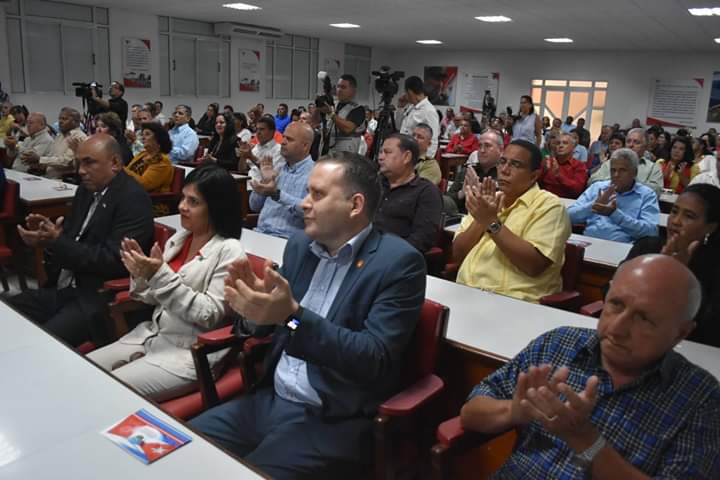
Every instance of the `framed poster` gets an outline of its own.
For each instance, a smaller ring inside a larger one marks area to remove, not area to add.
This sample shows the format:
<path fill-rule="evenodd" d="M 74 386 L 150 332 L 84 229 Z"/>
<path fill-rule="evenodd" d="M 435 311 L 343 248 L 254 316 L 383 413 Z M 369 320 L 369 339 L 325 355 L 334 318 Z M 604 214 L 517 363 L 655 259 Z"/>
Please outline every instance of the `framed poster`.
<path fill-rule="evenodd" d="M 476 112 L 476 113 L 494 111 L 496 107 L 499 91 L 499 72 L 485 73 L 477 73 L 465 72 L 462 77 L 462 97 L 460 103 L 461 110 L 466 110 Z"/>
<path fill-rule="evenodd" d="M 650 125 L 658 125 L 672 127 L 695 127 L 700 95 L 704 85 L 704 79 L 672 80 L 656 79 L 652 81 L 646 123 Z"/>
<path fill-rule="evenodd" d="M 240 92 L 259 92 L 260 88 L 260 55 L 260 51 L 247 49 L 239 49 L 239 80 L 240 78 L 239 88 Z"/>
<path fill-rule="evenodd" d="M 151 88 L 152 84 L 151 77 L 152 60 L 151 59 L 151 40 L 131 37 L 122 37 L 122 71 L 123 85 L 128 88 Z"/>

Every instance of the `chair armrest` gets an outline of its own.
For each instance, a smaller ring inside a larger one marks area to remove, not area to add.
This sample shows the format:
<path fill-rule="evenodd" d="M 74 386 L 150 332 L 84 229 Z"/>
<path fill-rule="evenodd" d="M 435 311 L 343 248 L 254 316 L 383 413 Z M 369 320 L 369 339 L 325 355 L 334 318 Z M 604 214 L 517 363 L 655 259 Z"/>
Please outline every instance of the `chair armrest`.
<path fill-rule="evenodd" d="M 464 430 L 461 425 L 459 416 L 441 423 L 438 427 L 436 434 L 436 438 L 440 445 L 447 447 L 453 447 L 474 448 L 490 441 L 506 433 L 502 432 L 491 434 Z"/>
<path fill-rule="evenodd" d="M 381 415 L 398 416 L 406 416 L 412 414 L 434 397 L 444 388 L 444 381 L 435 375 L 430 374 L 421 379 L 401 392 L 395 395 L 379 406 L 378 411 Z"/>
<path fill-rule="evenodd" d="M 230 325 L 225 327 L 200 334 L 197 338 L 198 343 L 205 345 L 218 345 L 220 344 L 225 345 L 231 342 L 236 338 L 232 330 L 232 325 Z"/>
<path fill-rule="evenodd" d="M 128 290 L 130 287 L 130 277 L 125 277 L 127 278 L 122 278 L 105 281 L 103 284 L 102 289 L 106 291 L 115 291 Z"/>
<path fill-rule="evenodd" d="M 600 315 L 604 306 L 604 301 L 601 300 L 594 302 L 581 307 L 579 312 L 584 315 L 599 318 Z"/>
<path fill-rule="evenodd" d="M 558 293 L 544 296 L 540 298 L 539 302 L 540 304 L 557 308 L 570 311 L 577 312 L 580 306 L 581 300 L 581 296 L 579 292 L 575 291 L 564 291 Z"/>

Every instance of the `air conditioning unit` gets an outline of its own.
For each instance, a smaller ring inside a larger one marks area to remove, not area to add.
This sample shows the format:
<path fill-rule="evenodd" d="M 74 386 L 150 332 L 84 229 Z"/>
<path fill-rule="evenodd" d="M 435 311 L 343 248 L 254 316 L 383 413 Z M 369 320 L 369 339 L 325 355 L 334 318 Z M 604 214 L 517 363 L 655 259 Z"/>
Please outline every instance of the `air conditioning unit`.
<path fill-rule="evenodd" d="M 274 28 L 247 24 L 226 22 L 214 23 L 214 31 L 216 35 L 235 37 L 244 37 L 273 39 L 280 38 L 284 35 L 281 30 Z"/>

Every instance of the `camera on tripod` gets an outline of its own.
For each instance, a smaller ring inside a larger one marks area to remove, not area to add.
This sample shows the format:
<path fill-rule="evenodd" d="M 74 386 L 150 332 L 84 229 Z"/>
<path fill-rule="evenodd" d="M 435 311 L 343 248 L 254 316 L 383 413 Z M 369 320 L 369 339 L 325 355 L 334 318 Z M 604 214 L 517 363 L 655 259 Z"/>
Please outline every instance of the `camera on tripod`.
<path fill-rule="evenodd" d="M 102 85 L 94 81 L 89 83 L 80 82 L 76 82 L 72 83 L 72 86 L 75 86 L 75 97 L 82 98 L 87 100 L 93 98 L 93 89 L 95 92 L 97 97 L 102 97 Z"/>
<path fill-rule="evenodd" d="M 334 106 L 334 101 L 332 93 L 333 88 L 331 78 L 326 72 L 322 71 L 318 73 L 318 79 L 322 80 L 323 95 L 318 95 L 315 99 L 315 103 L 316 107 L 321 108 L 325 106 Z"/>
<path fill-rule="evenodd" d="M 381 66 L 379 71 L 372 71 L 371 74 L 376 77 L 375 86 L 376 91 L 381 94 L 382 102 L 386 104 L 391 103 L 392 97 L 399 92 L 399 88 L 398 81 L 404 77 L 405 73 L 402 71 L 391 72 L 389 66 Z"/>

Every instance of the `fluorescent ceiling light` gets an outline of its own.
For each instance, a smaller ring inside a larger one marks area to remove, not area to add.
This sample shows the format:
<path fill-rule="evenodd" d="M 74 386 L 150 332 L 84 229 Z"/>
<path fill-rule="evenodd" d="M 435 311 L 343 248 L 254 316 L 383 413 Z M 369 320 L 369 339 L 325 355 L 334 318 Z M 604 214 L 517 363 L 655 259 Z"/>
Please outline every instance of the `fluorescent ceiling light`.
<path fill-rule="evenodd" d="M 439 45 L 443 43 L 442 41 L 436 40 L 418 40 L 415 42 L 420 44 L 427 45 Z"/>
<path fill-rule="evenodd" d="M 573 43 L 573 39 L 562 37 L 564 38 L 549 38 L 543 39 L 547 42 L 552 43 Z"/>
<path fill-rule="evenodd" d="M 717 43 L 720 44 L 720 37 L 719 38 L 715 38 L 714 40 L 716 44 Z"/>
<path fill-rule="evenodd" d="M 360 28 L 360 26 L 355 24 L 349 23 L 334 23 L 329 25 L 332 27 L 346 29 L 356 28 Z"/>
<path fill-rule="evenodd" d="M 720 16 L 720 7 L 716 7 L 714 8 L 689 8 L 688 10 L 691 15 L 696 16 Z"/>
<path fill-rule="evenodd" d="M 262 8 L 261 7 L 249 4 L 241 3 L 232 3 L 230 4 L 224 4 L 223 7 L 229 8 L 246 11 L 256 10 L 260 10 Z"/>
<path fill-rule="evenodd" d="M 485 22 L 492 23 L 507 22 L 511 22 L 512 20 L 511 18 L 504 16 L 478 16 L 474 18 L 476 19 Z"/>

